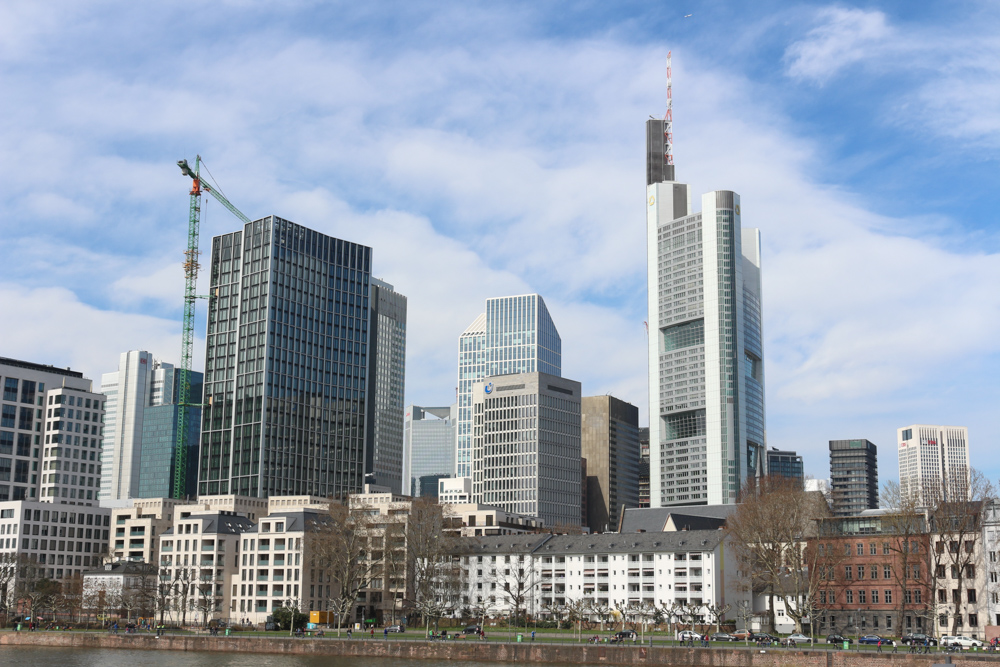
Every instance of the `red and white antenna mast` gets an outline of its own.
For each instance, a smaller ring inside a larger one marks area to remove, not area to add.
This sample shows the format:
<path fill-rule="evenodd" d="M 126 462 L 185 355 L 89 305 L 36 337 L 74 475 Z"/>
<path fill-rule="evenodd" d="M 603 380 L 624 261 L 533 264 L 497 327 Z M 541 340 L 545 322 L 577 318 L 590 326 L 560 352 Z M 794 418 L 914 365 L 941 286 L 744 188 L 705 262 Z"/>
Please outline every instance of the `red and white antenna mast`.
<path fill-rule="evenodd" d="M 666 74 L 667 72 L 667 106 L 664 118 L 664 141 L 665 151 L 664 158 L 667 165 L 674 165 L 673 152 L 672 121 L 672 79 L 671 52 L 668 50 Z"/>

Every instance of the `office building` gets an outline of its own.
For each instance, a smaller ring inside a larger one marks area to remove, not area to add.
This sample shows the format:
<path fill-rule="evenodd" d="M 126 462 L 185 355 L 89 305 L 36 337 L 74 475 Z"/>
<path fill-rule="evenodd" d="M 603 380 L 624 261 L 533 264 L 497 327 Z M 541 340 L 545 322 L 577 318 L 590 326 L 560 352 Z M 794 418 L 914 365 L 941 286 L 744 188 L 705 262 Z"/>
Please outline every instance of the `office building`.
<path fill-rule="evenodd" d="M 865 439 L 829 441 L 830 461 L 830 481 L 833 516 L 855 516 L 868 509 L 879 509 L 879 493 L 876 445 Z"/>
<path fill-rule="evenodd" d="M 369 425 L 366 442 L 366 473 L 373 473 L 377 484 L 391 488 L 394 493 L 401 493 L 403 484 L 404 404 L 406 327 L 407 297 L 395 292 L 393 286 L 372 277 L 370 289 L 370 335 L 371 345 L 368 376 L 372 392 L 367 404 Z"/>
<path fill-rule="evenodd" d="M 772 447 L 771 449 L 767 450 L 767 475 L 772 476 L 790 478 L 804 481 L 804 470 L 802 457 L 793 451 L 782 451 Z"/>
<path fill-rule="evenodd" d="M 901 491 L 905 494 L 913 494 L 920 506 L 929 507 L 941 501 L 958 501 L 967 500 L 970 469 L 967 428 L 959 426 L 911 425 L 897 429 L 897 442 L 899 459 L 899 476 Z"/>
<path fill-rule="evenodd" d="M 213 238 L 211 254 L 211 280 L 206 343 L 205 392 L 199 475 L 199 495 L 236 494 L 263 498 L 278 495 L 308 495 L 343 497 L 362 488 L 365 466 L 365 445 L 368 425 L 370 305 L 369 301 L 371 248 L 318 233 L 274 215 L 247 224 L 240 230 Z"/>
<path fill-rule="evenodd" d="M 472 502 L 494 506 L 513 513 L 539 517 L 549 526 L 579 526 L 581 522 L 581 406 L 580 383 L 551 374 L 534 372 L 492 376 L 473 385 L 474 435 L 473 439 Z"/>
<path fill-rule="evenodd" d="M 585 484 L 586 510 L 585 524 L 595 533 L 613 531 L 617 527 L 621 512 L 625 507 L 639 507 L 639 487 L 640 457 L 638 415 L 638 407 L 609 395 L 583 397 L 581 404 L 581 432 L 582 454 L 586 462 Z"/>
<path fill-rule="evenodd" d="M 193 406 L 182 408 L 178 405 L 180 373 L 173 365 L 156 359 L 147 351 L 134 350 L 120 354 L 118 370 L 102 375 L 101 389 L 107 398 L 106 421 L 102 450 L 101 500 L 171 497 L 174 493 L 178 420 L 180 410 L 185 410 L 185 426 L 188 430 L 185 458 L 183 496 L 193 496 L 196 492 L 198 449 L 200 434 L 201 408 Z M 203 374 L 192 371 L 189 375 L 189 399 L 191 403 L 201 403 Z"/>
<path fill-rule="evenodd" d="M 0 381 L 3 391 L 0 407 L 0 501 L 38 500 L 60 504 L 93 506 L 97 504 L 101 473 L 101 442 L 104 417 L 104 395 L 92 391 L 92 382 L 76 371 L 0 357 Z"/>
<path fill-rule="evenodd" d="M 639 469 L 639 491 L 638 506 L 641 508 L 646 508 L 650 506 L 650 494 L 649 490 L 650 484 L 649 443 L 649 427 L 643 427 L 639 429 L 639 446 L 640 450 Z"/>
<path fill-rule="evenodd" d="M 701 212 L 692 211 L 688 186 L 673 181 L 673 165 L 665 158 L 670 126 L 664 121 L 647 121 L 647 232 L 650 434 L 650 506 L 735 503 L 742 485 L 762 473 L 765 442 L 764 376 L 761 317 L 761 247 L 759 230 L 742 227 L 740 195 L 730 191 L 717 191 L 702 195 Z"/>
<path fill-rule="evenodd" d="M 531 294 L 487 299 L 485 311 L 460 335 L 458 362 L 458 414 L 455 477 L 471 476 L 472 466 L 472 394 L 474 384 L 484 378 L 503 374 L 540 372 L 557 376 L 561 375 L 561 339 L 541 296 Z"/>
<path fill-rule="evenodd" d="M 404 414 L 404 444 L 403 451 L 404 485 L 403 491 L 404 495 L 419 496 L 423 495 L 420 479 L 427 477 L 450 477 L 454 470 L 457 404 L 447 407 L 430 407 L 411 405 L 406 408 Z"/>

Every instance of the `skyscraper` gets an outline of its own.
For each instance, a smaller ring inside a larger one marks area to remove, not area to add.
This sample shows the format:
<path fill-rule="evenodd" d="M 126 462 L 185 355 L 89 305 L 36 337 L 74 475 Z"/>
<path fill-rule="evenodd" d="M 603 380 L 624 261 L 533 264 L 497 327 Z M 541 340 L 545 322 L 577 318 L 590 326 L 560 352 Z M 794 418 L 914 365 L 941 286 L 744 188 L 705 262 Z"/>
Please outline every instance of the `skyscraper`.
<path fill-rule="evenodd" d="M 474 437 L 473 441 L 472 502 L 492 505 L 513 513 L 539 517 L 549 526 L 579 526 L 581 522 L 581 448 L 580 383 L 545 373 L 525 372 L 490 377 L 473 384 Z"/>
<path fill-rule="evenodd" d="M 897 442 L 899 458 L 899 476 L 901 491 L 905 494 L 913 494 L 920 506 L 931 506 L 937 502 L 966 500 L 970 474 L 970 463 L 968 447 L 968 431 L 966 427 L 916 424 L 897 429 Z"/>
<path fill-rule="evenodd" d="M 133 350 L 120 355 L 118 370 L 102 375 L 101 390 L 107 397 L 106 423 L 102 449 L 101 499 L 113 500 L 135 498 L 168 497 L 172 494 L 176 452 L 178 412 L 181 408 L 177 405 L 179 374 L 171 364 L 157 360 L 147 351 Z M 187 445 L 188 477 L 184 486 L 187 496 L 196 494 L 197 464 L 200 429 L 201 407 L 187 407 L 186 424 L 188 431 Z M 202 373 L 192 372 L 189 377 L 191 403 L 201 403 Z"/>
<path fill-rule="evenodd" d="M 875 509 L 879 508 L 878 488 L 877 446 L 865 439 L 829 441 L 832 508 L 835 516 L 854 516 L 867 509 Z"/>
<path fill-rule="evenodd" d="M 472 470 L 472 401 L 473 385 L 484 378 L 501 374 L 540 372 L 561 376 L 561 340 L 541 296 L 530 294 L 487 299 L 485 311 L 460 335 L 458 362 L 458 425 L 455 470 L 455 477 L 470 477 Z"/>
<path fill-rule="evenodd" d="M 403 494 L 417 496 L 424 495 L 421 479 L 427 478 L 426 486 L 433 484 L 434 492 L 430 495 L 436 495 L 437 480 L 443 477 L 450 477 L 454 471 L 457 404 L 447 407 L 428 407 L 411 405 L 406 408 L 404 420 L 404 483 Z"/>
<path fill-rule="evenodd" d="M 581 407 L 582 441 L 582 456 L 586 461 L 585 492 L 587 509 L 585 524 L 594 532 L 603 532 L 616 529 L 622 512 L 627 507 L 639 507 L 640 444 L 639 446 L 638 407 L 609 395 L 583 397 Z"/>
<path fill-rule="evenodd" d="M 362 490 L 370 378 L 369 360 L 371 248 L 328 236 L 272 215 L 245 224 L 241 230 L 213 238 L 211 254 L 211 282 L 206 343 L 205 392 L 198 494 L 238 494 L 251 496 L 300 495 L 341 496 Z"/>
<path fill-rule="evenodd" d="M 374 473 L 376 484 L 390 488 L 395 495 L 402 493 L 403 482 L 402 477 L 403 455 L 405 360 L 407 299 L 388 284 L 372 277 L 370 291 L 371 321 L 369 367 L 368 375 L 372 394 L 367 406 L 368 410 L 367 420 L 369 424 L 366 441 L 366 473 Z"/>
<path fill-rule="evenodd" d="M 674 167 L 669 157 L 670 131 L 668 121 L 647 121 L 647 240 L 650 428 L 650 506 L 735 503 L 739 489 L 748 479 L 762 473 L 765 438 L 764 379 L 761 318 L 761 265 L 759 229 L 742 229 L 740 196 L 732 191 L 717 191 L 702 195 L 702 212 L 691 212 L 689 186 L 672 181 Z"/>

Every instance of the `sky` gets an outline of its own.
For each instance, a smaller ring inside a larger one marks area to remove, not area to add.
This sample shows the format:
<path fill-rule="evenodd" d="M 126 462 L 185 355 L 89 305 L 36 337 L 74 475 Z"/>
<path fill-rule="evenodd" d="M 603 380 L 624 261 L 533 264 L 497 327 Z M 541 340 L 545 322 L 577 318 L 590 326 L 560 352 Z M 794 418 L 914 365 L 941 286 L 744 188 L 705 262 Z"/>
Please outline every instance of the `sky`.
<path fill-rule="evenodd" d="M 167 362 L 178 362 L 189 186 L 175 162 L 201 155 L 226 196 L 251 219 L 275 214 L 316 230 L 373 247 L 373 272 L 408 297 L 406 402 L 444 406 L 454 401 L 458 336 L 483 309 L 487 297 L 534 292 L 542 293 L 563 339 L 563 376 L 582 381 L 585 395 L 610 393 L 639 407 L 643 426 L 648 423 L 646 351 L 644 121 L 665 111 L 665 59 L 672 51 L 676 177 L 699 194 L 725 188 L 741 193 L 743 225 L 761 228 L 768 446 L 801 452 L 808 476 L 828 478 L 828 440 L 866 437 L 880 448 L 880 479 L 896 478 L 895 428 L 915 423 L 967 425 L 972 462 L 994 480 L 1000 475 L 997 378 L 1000 372 L 1000 230 L 995 200 L 1000 188 L 1000 6 L 995 1 L 824 3 L 820 2 L 691 0 L 596 2 L 332 2 L 241 0 L 211 3 L 49 2 L 0 2 L 0 314 L 0 355 L 80 370 L 97 382 L 127 349 L 145 349 Z M 239 223 L 210 199 L 203 209 L 202 247 Z M 195 369 L 203 365 L 205 308 L 201 305 Z"/>

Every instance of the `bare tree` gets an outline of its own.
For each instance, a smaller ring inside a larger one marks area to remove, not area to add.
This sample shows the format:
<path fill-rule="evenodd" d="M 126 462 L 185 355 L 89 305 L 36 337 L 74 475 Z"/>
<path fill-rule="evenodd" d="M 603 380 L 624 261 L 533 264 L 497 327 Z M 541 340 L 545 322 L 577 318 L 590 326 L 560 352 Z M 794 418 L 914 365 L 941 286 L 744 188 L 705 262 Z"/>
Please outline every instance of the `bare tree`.
<path fill-rule="evenodd" d="M 576 639 L 580 642 L 582 631 L 582 624 L 584 620 L 587 620 L 594 607 L 593 600 L 589 598 L 581 597 L 582 598 L 568 599 L 564 607 L 566 619 L 576 624 Z"/>
<path fill-rule="evenodd" d="M 343 503 L 334 501 L 329 504 L 328 512 L 315 522 L 307 536 L 317 568 L 322 572 L 326 572 L 335 584 L 335 593 L 328 603 L 338 616 L 338 636 L 345 621 L 349 622 L 362 590 L 372 587 L 373 580 L 382 567 L 381 561 L 370 557 L 369 550 L 370 540 L 375 537 L 378 510 L 362 506 L 352 510 Z"/>
<path fill-rule="evenodd" d="M 426 498 L 419 498 L 412 501 L 406 527 L 406 575 L 409 579 L 410 605 L 421 615 L 427 632 L 432 620 L 436 623 L 440 617 L 460 604 L 459 586 L 465 574 L 457 565 L 452 555 L 454 539 L 446 530 L 448 522 L 440 505 Z"/>
<path fill-rule="evenodd" d="M 511 610 L 510 615 L 515 625 L 523 619 L 529 596 L 533 590 L 540 582 L 534 575 L 532 562 L 530 556 L 526 558 L 524 553 L 520 553 L 515 556 L 505 555 L 503 566 L 498 563 L 496 578 L 497 586 Z"/>
<path fill-rule="evenodd" d="M 181 625 L 186 625 L 186 615 L 190 605 L 190 600 L 196 595 L 196 584 L 193 573 L 188 567 L 175 567 L 173 582 L 173 599 L 175 608 L 180 610 L 181 614 Z"/>
<path fill-rule="evenodd" d="M 734 547 L 746 590 L 767 596 L 770 627 L 775 628 L 775 602 L 779 599 L 783 602 L 786 614 L 794 621 L 796 632 L 802 632 L 804 619 L 808 617 L 808 609 L 821 584 L 817 575 L 820 557 L 817 549 L 809 548 L 809 539 L 816 534 L 815 520 L 830 516 L 830 509 L 821 494 L 803 491 L 800 481 L 782 477 L 767 477 L 744 489 L 742 501 L 735 513 L 728 518 L 725 530 Z"/>
<path fill-rule="evenodd" d="M 721 623 L 725 618 L 726 614 L 733 608 L 731 604 L 718 605 L 714 604 L 706 605 L 704 606 L 710 618 L 710 622 L 716 626 L 716 632 L 721 632 Z"/>
<path fill-rule="evenodd" d="M 928 554 L 924 551 L 928 546 L 928 524 L 926 514 L 918 505 L 918 500 L 915 494 L 905 492 L 896 481 L 889 481 L 883 487 L 880 504 L 889 511 L 881 517 L 881 530 L 883 537 L 883 552 L 887 550 L 890 557 L 884 565 L 889 567 L 893 582 L 901 589 L 897 603 L 896 634 L 902 635 L 904 631 L 904 621 L 908 611 L 916 617 L 923 617 L 932 601 L 932 590 Z"/>
<path fill-rule="evenodd" d="M 743 629 L 746 633 L 745 640 L 745 644 L 749 642 L 749 635 L 752 621 L 755 615 L 751 601 L 747 600 L 741 600 L 737 602 L 737 614 L 743 625 Z"/>
<path fill-rule="evenodd" d="M 962 617 L 969 607 L 977 608 L 976 573 L 981 545 L 984 507 L 994 494 L 994 487 L 981 472 L 970 468 L 968 478 L 958 475 L 947 479 L 939 488 L 925 489 L 924 498 L 928 505 L 928 513 L 932 535 L 934 542 L 931 553 L 938 598 L 937 602 L 946 604 L 952 615 L 952 634 L 961 634 Z M 940 585 L 945 578 L 950 578 L 952 588 L 950 601 L 947 589 Z"/>

